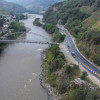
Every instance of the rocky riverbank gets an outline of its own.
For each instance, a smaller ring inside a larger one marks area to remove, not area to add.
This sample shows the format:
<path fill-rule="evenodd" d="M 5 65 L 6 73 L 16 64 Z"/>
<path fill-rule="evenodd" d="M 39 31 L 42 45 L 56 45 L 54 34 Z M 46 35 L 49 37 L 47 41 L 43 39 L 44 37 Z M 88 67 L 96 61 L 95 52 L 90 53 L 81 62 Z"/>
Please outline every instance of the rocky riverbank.
<path fill-rule="evenodd" d="M 53 88 L 47 83 L 46 82 L 45 77 L 43 73 L 44 73 L 44 61 L 46 56 L 47 50 L 47 49 L 43 51 L 41 55 L 42 66 L 41 64 L 42 69 L 40 77 L 40 82 L 41 86 L 45 89 L 48 95 L 48 100 L 58 100 L 56 93 L 55 95 L 56 90 Z"/>

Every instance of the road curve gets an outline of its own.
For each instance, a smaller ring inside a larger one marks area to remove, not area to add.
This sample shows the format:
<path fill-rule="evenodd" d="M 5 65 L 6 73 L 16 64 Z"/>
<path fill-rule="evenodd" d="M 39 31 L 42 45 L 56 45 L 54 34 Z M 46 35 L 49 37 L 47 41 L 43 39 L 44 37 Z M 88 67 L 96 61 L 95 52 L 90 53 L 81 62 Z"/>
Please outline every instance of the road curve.
<path fill-rule="evenodd" d="M 66 37 L 65 42 L 66 42 L 66 46 L 69 46 L 69 48 L 68 48 L 70 53 L 73 52 L 75 52 L 76 56 L 75 60 L 80 64 L 88 71 L 94 76 L 98 78 L 99 80 L 100 78 L 100 69 L 98 68 L 88 60 L 82 55 L 76 46 L 76 45 L 72 37 L 68 31 L 67 32 L 67 28 L 66 30 L 62 25 L 58 25 L 58 29 L 59 28 L 61 32 L 66 33 Z"/>

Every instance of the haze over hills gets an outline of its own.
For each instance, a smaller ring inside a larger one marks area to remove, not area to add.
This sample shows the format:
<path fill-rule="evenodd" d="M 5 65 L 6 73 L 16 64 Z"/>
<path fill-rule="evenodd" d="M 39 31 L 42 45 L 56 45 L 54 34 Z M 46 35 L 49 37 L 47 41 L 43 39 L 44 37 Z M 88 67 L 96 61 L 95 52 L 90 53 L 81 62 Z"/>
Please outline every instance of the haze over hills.
<path fill-rule="evenodd" d="M 7 1 L 16 3 L 21 5 L 29 10 L 38 11 L 45 10 L 51 5 L 57 2 L 62 1 L 64 0 L 5 0 Z"/>
<path fill-rule="evenodd" d="M 0 0 L 0 8 L 2 8 L 2 9 L 12 12 L 10 11 L 15 12 L 25 12 L 27 10 L 25 8 L 17 4 L 10 2 L 8 2 L 4 0 Z"/>

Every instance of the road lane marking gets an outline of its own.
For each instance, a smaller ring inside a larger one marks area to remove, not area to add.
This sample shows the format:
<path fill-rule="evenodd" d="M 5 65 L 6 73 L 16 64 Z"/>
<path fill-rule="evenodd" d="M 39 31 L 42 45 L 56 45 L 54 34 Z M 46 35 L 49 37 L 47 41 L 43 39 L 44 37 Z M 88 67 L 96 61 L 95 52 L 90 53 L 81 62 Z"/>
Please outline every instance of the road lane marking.
<path fill-rule="evenodd" d="M 85 66 L 83 67 L 85 67 L 89 70 L 94 74 L 99 77 L 100 77 L 100 73 L 99 75 L 98 73 L 94 71 L 86 65 L 83 63 L 81 64 Z"/>
<path fill-rule="evenodd" d="M 98 73 L 97 73 L 90 68 L 86 65 L 83 63 L 82 64 L 82 65 L 92 72 L 94 74 L 99 77 L 100 77 L 100 74 Z M 62 30 L 64 33 L 68 33 L 66 32 L 65 32 Z M 68 36 L 68 35 L 69 34 L 65 35 Z M 73 37 L 72 40 L 73 42 Z M 69 41 L 70 41 L 70 40 L 69 39 Z"/>

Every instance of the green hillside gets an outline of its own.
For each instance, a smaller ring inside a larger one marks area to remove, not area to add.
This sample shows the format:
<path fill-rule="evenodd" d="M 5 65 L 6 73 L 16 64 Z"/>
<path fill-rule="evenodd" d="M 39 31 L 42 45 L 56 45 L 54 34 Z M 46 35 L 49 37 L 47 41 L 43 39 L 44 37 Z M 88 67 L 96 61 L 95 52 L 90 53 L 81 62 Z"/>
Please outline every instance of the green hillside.
<path fill-rule="evenodd" d="M 9 15 L 10 13 L 9 12 L 5 10 L 0 8 L 0 15 Z"/>
<path fill-rule="evenodd" d="M 100 66 L 100 0 L 66 0 L 66 1 L 54 4 L 54 5 L 50 7 L 44 15 L 43 21 L 45 21 L 47 23 L 57 24 L 60 19 L 61 24 L 63 24 L 70 32 L 76 39 L 77 44 L 82 53 L 88 58 L 96 64 Z"/>

